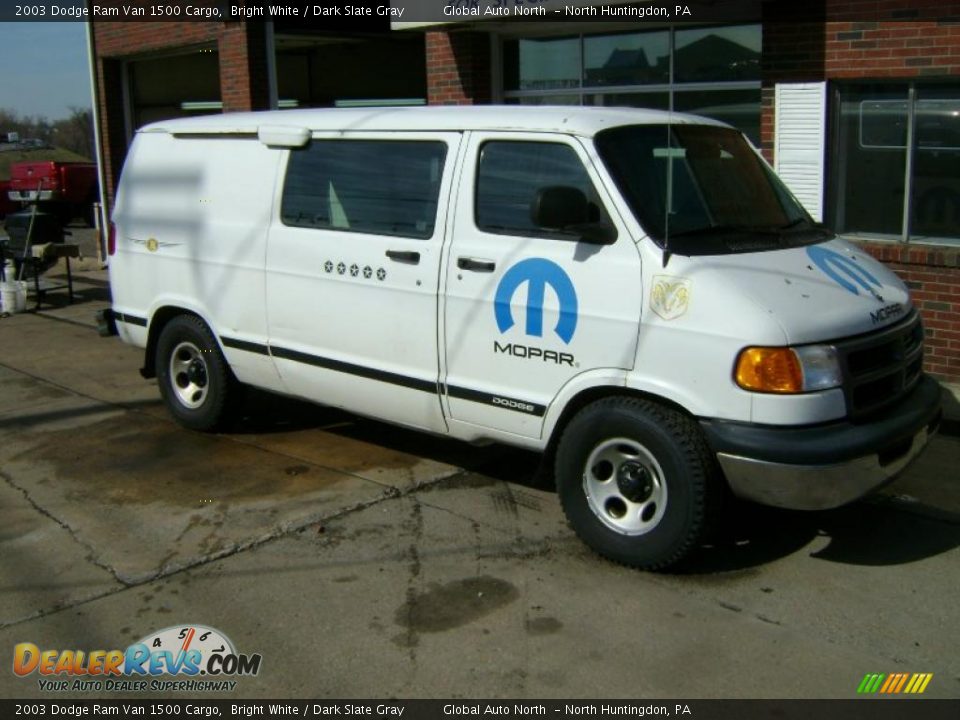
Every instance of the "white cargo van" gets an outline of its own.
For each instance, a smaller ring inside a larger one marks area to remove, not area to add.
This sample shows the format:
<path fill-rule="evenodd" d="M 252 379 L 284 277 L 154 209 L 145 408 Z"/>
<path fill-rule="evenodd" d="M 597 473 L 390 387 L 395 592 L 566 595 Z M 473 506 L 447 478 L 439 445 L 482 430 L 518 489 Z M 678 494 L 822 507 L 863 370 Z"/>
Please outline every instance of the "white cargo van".
<path fill-rule="evenodd" d="M 703 538 L 727 485 L 737 496 L 788 509 L 830 508 L 855 500 L 888 481 L 921 451 L 939 421 L 939 387 L 922 373 L 923 329 L 904 285 L 881 264 L 813 222 L 739 131 L 708 119 L 647 111 L 582 108 L 475 107 L 304 111 L 223 115 L 155 123 L 138 131 L 124 166 L 109 245 L 114 320 L 122 340 L 146 348 L 143 375 L 156 378 L 171 413 L 186 427 L 212 431 L 229 418 L 237 384 L 247 384 L 470 442 L 495 441 L 546 451 L 569 522 L 584 541 L 606 557 L 641 568 L 663 568 L 680 560 Z"/>

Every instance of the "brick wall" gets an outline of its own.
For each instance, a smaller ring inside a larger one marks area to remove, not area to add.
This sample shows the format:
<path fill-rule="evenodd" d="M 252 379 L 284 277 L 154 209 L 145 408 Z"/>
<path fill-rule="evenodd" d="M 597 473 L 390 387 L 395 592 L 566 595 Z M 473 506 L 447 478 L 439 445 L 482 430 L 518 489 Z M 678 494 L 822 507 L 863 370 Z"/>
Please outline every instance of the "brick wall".
<path fill-rule="evenodd" d="M 192 46 L 215 41 L 224 27 L 223 23 L 191 22 L 94 22 L 94 32 L 97 53 L 101 56 L 114 57 L 145 54 L 168 50 L 172 47 Z"/>
<path fill-rule="evenodd" d="M 914 301 L 922 315 L 926 333 L 926 346 L 925 369 L 935 377 L 956 382 L 960 377 L 960 248 L 940 248 L 928 246 L 860 242 L 859 245 L 894 271 L 907 285 Z"/>
<path fill-rule="evenodd" d="M 269 109 L 269 96 L 265 31 L 263 23 L 238 23 L 225 23 L 222 33 L 218 36 L 218 46 L 220 65 L 220 84 L 224 112 Z"/>
<path fill-rule="evenodd" d="M 828 22 L 826 27 L 825 62 L 828 77 L 835 78 L 870 76 L 876 78 L 894 77 L 903 78 L 930 76 L 960 76 L 960 24 L 940 21 L 902 22 L 886 21 Z"/>
<path fill-rule="evenodd" d="M 428 103 L 432 105 L 456 105 L 489 103 L 492 97 L 491 80 L 491 51 L 489 34 L 477 32 L 426 32 L 426 64 Z"/>

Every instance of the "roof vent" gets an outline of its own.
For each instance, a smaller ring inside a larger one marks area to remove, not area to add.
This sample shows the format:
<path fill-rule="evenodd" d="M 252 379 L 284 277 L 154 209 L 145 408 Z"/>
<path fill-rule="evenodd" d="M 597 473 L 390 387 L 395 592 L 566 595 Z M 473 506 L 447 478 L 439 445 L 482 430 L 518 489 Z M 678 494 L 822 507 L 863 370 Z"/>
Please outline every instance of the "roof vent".
<path fill-rule="evenodd" d="M 284 126 L 259 126 L 258 133 L 259 142 L 271 147 L 285 147 L 294 148 L 303 147 L 310 140 L 311 134 L 310 130 L 304 127 Z"/>

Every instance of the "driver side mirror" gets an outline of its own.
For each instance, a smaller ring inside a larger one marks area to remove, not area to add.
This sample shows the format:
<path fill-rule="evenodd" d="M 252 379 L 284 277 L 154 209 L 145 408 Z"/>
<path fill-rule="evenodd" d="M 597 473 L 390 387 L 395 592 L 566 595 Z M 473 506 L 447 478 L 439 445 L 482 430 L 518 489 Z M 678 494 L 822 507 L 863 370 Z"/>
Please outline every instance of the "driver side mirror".
<path fill-rule="evenodd" d="M 616 239 L 616 232 L 613 226 L 599 218 L 599 210 L 595 204 L 590 203 L 582 190 L 571 186 L 551 186 L 539 189 L 531 206 L 531 218 L 536 226 L 548 229 L 574 233 L 580 236 L 580 240 L 593 244 L 606 245 L 612 244 Z"/>

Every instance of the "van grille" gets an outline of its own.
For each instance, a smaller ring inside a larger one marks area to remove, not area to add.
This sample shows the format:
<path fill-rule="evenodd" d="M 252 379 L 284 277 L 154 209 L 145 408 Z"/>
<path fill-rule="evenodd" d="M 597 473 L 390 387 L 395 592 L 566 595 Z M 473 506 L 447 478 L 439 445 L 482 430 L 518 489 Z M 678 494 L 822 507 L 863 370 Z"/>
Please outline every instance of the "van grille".
<path fill-rule="evenodd" d="M 848 412 L 851 418 L 862 417 L 898 401 L 912 389 L 921 376 L 923 359 L 923 328 L 918 314 L 914 310 L 907 319 L 890 328 L 856 338 L 835 343 L 844 373 L 844 387 Z"/>

